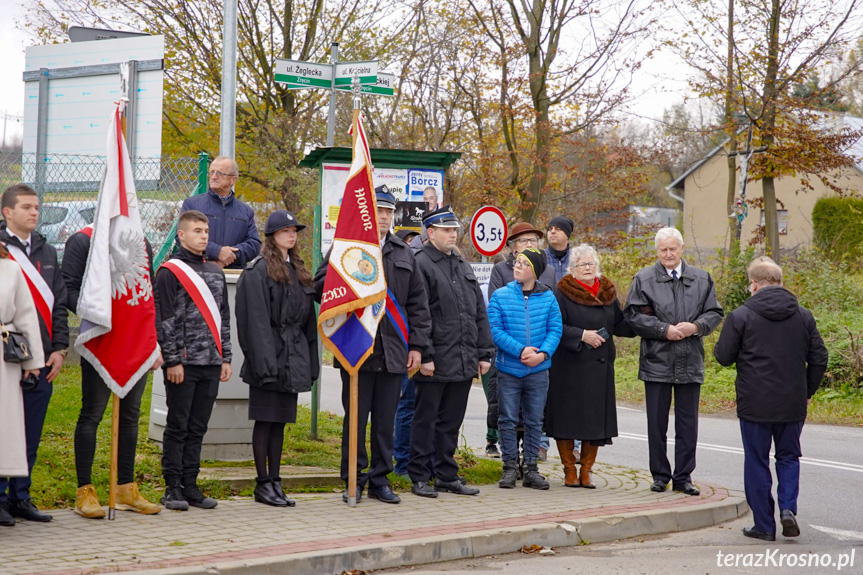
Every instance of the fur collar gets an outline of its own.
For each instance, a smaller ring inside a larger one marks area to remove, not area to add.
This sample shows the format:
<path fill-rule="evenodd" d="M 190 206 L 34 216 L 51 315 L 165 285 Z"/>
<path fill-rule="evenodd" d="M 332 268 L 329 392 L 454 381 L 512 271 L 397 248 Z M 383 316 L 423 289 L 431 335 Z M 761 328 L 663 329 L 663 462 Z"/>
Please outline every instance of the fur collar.
<path fill-rule="evenodd" d="M 588 306 L 605 306 L 610 304 L 617 299 L 617 295 L 616 288 L 611 280 L 604 276 L 600 276 L 600 285 L 598 293 L 596 297 L 580 284 L 575 278 L 570 275 L 565 275 L 558 284 L 558 288 L 564 296 L 577 304 Z"/>

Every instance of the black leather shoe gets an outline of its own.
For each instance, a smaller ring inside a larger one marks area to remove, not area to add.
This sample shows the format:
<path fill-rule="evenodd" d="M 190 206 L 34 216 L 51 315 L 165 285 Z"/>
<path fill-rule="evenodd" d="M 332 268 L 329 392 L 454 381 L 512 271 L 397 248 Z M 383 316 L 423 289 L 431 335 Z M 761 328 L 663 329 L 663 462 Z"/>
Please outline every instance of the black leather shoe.
<path fill-rule="evenodd" d="M 16 522 L 12 515 L 8 511 L 8 502 L 0 502 L 0 526 L 14 526 Z"/>
<path fill-rule="evenodd" d="M 448 492 L 461 495 L 476 495 L 480 493 L 480 490 L 466 485 L 457 480 L 452 482 L 447 482 L 436 478 L 435 483 L 435 490 L 439 492 Z"/>
<path fill-rule="evenodd" d="M 438 498 L 438 493 L 429 483 L 424 481 L 418 482 L 413 482 L 411 488 L 412 493 L 421 497 L 434 498 Z"/>
<path fill-rule="evenodd" d="M 677 492 L 681 492 L 687 495 L 694 496 L 700 495 L 700 491 L 690 482 L 686 482 L 685 484 L 681 485 L 674 486 L 673 490 Z"/>
<path fill-rule="evenodd" d="M 356 502 L 358 503 L 361 501 L 362 497 L 362 491 L 363 491 L 362 487 L 358 486 L 357 485 Z M 342 499 L 344 503 L 348 503 L 348 492 L 346 488 L 344 492 L 343 491 Z"/>
<path fill-rule="evenodd" d="M 277 496 L 279 496 L 286 503 L 288 507 L 294 507 L 296 504 L 296 502 L 287 497 L 287 495 L 282 486 L 280 477 L 275 477 L 277 478 L 273 478 L 273 486 Z"/>
<path fill-rule="evenodd" d="M 800 535 L 800 530 L 794 513 L 790 510 L 780 510 L 780 522 L 782 526 L 782 533 L 783 537 L 796 537 Z"/>
<path fill-rule="evenodd" d="M 285 501 L 274 488 L 274 481 L 270 478 L 256 478 L 256 485 L 254 491 L 254 497 L 255 501 L 264 504 L 277 507 L 287 507 L 287 503 Z"/>
<path fill-rule="evenodd" d="M 39 511 L 32 502 L 30 499 L 17 501 L 11 500 L 8 502 L 9 508 L 9 512 L 12 516 L 24 519 L 29 521 L 42 522 L 49 522 L 54 518 L 49 514 Z"/>
<path fill-rule="evenodd" d="M 385 485 L 381 487 L 375 488 L 369 487 L 368 492 L 368 497 L 379 500 L 386 503 L 395 504 L 400 503 L 400 499 L 392 490 L 390 486 Z"/>
<path fill-rule="evenodd" d="M 651 491 L 656 492 L 665 492 L 667 489 L 667 483 L 660 480 L 655 480 L 650 488 Z"/>
<path fill-rule="evenodd" d="M 769 533 L 763 532 L 753 527 L 750 528 L 743 528 L 743 532 L 744 536 L 771 542 L 775 541 L 775 535 Z"/>

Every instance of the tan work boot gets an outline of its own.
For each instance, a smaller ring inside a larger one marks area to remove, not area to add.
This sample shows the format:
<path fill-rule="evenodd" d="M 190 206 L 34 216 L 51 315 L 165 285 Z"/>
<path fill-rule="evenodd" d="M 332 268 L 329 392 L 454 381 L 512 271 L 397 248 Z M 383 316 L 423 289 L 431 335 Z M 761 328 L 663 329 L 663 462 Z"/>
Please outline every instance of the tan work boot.
<path fill-rule="evenodd" d="M 138 513 L 150 515 L 159 513 L 163 507 L 152 503 L 141 496 L 138 490 L 137 483 L 134 482 L 117 486 L 116 497 L 116 509 L 133 511 Z"/>
<path fill-rule="evenodd" d="M 100 505 L 96 492 L 92 484 L 88 484 L 78 488 L 76 495 L 76 501 L 75 512 L 83 517 L 91 519 L 100 519 L 105 517 L 105 512 Z"/>

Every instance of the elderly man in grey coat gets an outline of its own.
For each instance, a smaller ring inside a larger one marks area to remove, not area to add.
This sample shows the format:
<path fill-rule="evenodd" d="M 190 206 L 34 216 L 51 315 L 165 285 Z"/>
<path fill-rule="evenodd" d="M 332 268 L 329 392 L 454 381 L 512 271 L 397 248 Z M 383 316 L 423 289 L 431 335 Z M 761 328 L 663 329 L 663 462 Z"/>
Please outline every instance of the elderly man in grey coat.
<path fill-rule="evenodd" d="M 654 237 L 658 260 L 655 265 L 640 270 L 634 278 L 627 298 L 624 316 L 641 341 L 638 378 L 645 382 L 645 388 L 650 469 L 653 478 L 652 491 L 664 492 L 670 480 L 674 490 L 693 495 L 701 494 L 692 482 L 691 474 L 695 468 L 700 387 L 704 380 L 704 351 L 702 339 L 713 331 L 722 320 L 723 311 L 717 300 L 713 280 L 708 272 L 685 263 L 682 259 L 684 243 L 680 232 L 674 228 L 661 228 Z M 667 430 L 672 394 L 675 406 L 675 466 L 673 474 L 667 455 Z"/>

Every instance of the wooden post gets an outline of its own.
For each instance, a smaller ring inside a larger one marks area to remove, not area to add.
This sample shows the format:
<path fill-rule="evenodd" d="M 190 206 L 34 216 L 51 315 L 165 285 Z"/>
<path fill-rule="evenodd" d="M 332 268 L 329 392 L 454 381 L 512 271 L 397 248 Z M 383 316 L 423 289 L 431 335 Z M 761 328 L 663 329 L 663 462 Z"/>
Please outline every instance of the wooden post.
<path fill-rule="evenodd" d="M 110 467 L 109 503 L 108 520 L 114 520 L 115 516 L 116 500 L 116 494 L 118 467 L 118 447 L 119 425 L 120 397 L 116 394 L 112 394 L 113 399 L 112 408 L 111 456 Z"/>
<path fill-rule="evenodd" d="M 348 483 L 348 507 L 356 507 L 357 503 L 357 459 L 358 437 L 358 376 L 357 372 L 350 375 L 350 390 L 349 412 L 348 416 L 350 424 L 349 435 L 349 459 L 348 468 L 349 472 Z M 358 99 L 354 99 L 354 105 L 352 123 L 352 150 L 355 149 L 356 140 L 358 136 L 358 120 L 360 112 L 358 105 Z M 365 421 L 361 424 L 365 425 Z"/>
<path fill-rule="evenodd" d="M 111 439 L 110 477 L 109 482 L 109 499 L 108 520 L 115 520 L 117 479 L 118 469 L 118 450 L 119 428 L 120 397 L 116 394 L 112 392 L 112 416 Z M 120 120 L 121 130 L 124 138 L 126 137 L 127 125 L 126 120 L 125 107 L 124 105 Z"/>

